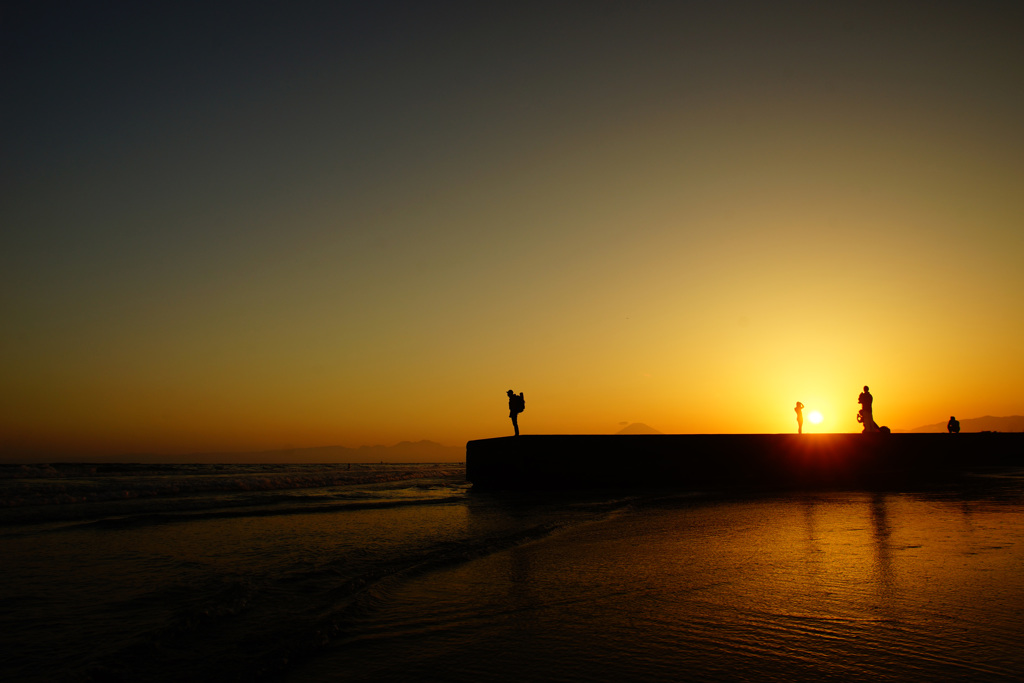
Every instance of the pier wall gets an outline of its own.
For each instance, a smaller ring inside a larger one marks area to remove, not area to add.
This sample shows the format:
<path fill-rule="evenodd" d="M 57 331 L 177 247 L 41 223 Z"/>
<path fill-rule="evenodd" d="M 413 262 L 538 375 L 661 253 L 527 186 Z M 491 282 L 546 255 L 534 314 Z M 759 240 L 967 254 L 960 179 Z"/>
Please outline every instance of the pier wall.
<path fill-rule="evenodd" d="M 1024 466 L 1024 433 L 974 433 L 968 434 L 810 434 L 624 435 L 528 435 L 468 441 L 466 457 L 467 479 L 476 487 L 494 489 L 544 489 L 657 487 L 716 488 L 780 488 L 841 487 L 874 488 L 922 482 L 976 468 Z"/>

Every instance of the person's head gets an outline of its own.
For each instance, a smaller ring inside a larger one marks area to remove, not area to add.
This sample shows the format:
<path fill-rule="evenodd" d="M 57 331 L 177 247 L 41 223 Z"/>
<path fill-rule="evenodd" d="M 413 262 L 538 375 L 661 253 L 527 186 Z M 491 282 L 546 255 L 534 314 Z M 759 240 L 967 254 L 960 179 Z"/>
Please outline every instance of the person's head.
<path fill-rule="evenodd" d="M 510 397 L 514 395 L 514 391 L 510 389 L 510 390 L 507 391 L 507 395 Z"/>
<path fill-rule="evenodd" d="M 951 416 L 950 419 L 951 421 L 955 421 L 955 416 Z"/>
<path fill-rule="evenodd" d="M 866 384 L 863 389 L 865 393 L 869 391 L 869 388 Z"/>

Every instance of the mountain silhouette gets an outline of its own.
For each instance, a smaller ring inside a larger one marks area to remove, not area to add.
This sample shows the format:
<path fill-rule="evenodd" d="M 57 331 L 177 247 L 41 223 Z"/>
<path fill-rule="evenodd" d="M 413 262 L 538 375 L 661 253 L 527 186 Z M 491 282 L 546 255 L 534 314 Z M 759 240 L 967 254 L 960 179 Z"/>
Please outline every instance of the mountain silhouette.
<path fill-rule="evenodd" d="M 661 434 L 663 433 L 643 423 L 632 423 L 615 433 L 620 435 L 637 434 Z"/>
<path fill-rule="evenodd" d="M 248 452 L 197 453 L 177 455 L 153 454 L 138 454 L 90 458 L 90 462 L 125 462 L 148 463 L 210 463 L 265 464 L 288 463 L 370 463 L 377 462 L 400 463 L 423 463 L 460 462 L 465 460 L 465 446 L 446 446 L 430 441 L 422 440 L 417 442 L 404 441 L 392 446 L 377 445 L 354 448 L 338 446 L 330 446 Z"/>
<path fill-rule="evenodd" d="M 1013 416 L 1005 417 L 983 416 L 985 417 L 964 419 L 958 418 L 961 428 L 961 433 L 968 432 L 995 431 L 1000 432 L 1024 432 L 1024 416 Z M 948 417 L 941 422 L 915 428 L 910 430 L 900 430 L 911 433 L 946 433 Z"/>

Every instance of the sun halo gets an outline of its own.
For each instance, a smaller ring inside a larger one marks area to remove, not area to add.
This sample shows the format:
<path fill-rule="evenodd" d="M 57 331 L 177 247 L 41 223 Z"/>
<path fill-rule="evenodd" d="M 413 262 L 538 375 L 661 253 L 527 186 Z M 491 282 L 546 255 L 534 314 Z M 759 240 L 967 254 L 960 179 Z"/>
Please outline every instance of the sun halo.
<path fill-rule="evenodd" d="M 823 418 L 822 414 L 818 411 L 811 411 L 808 415 L 808 420 L 813 424 L 818 424 L 822 422 Z"/>

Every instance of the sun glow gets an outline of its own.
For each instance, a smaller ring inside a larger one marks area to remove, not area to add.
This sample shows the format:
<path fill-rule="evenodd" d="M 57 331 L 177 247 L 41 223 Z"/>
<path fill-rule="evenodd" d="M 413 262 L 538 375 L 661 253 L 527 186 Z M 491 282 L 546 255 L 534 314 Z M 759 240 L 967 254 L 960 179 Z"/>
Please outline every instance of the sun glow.
<path fill-rule="evenodd" d="M 808 420 L 813 424 L 818 424 L 822 422 L 823 418 L 820 412 L 816 411 L 811 411 L 808 415 Z"/>

